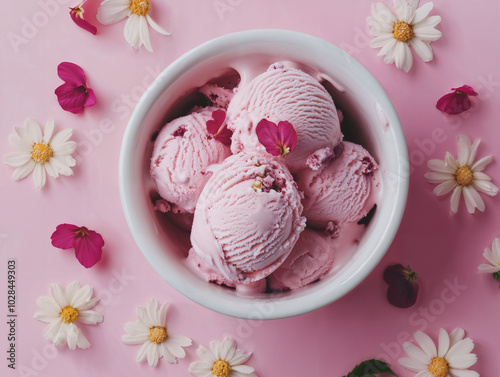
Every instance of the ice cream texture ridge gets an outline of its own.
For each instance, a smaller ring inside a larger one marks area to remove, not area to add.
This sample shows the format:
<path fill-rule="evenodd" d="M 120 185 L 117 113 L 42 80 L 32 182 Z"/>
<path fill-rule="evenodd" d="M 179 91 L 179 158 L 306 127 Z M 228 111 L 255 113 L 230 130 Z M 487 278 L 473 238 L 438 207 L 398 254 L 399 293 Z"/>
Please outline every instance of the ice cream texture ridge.
<path fill-rule="evenodd" d="M 344 139 L 340 123 L 347 113 L 339 120 L 340 109 L 336 108 L 332 95 L 318 79 L 299 69 L 278 62 L 249 80 L 229 85 L 210 82 L 198 88 L 197 93 L 202 100 L 181 116 L 171 120 L 162 127 L 155 140 L 150 165 L 151 176 L 157 187 L 158 198 L 154 200 L 155 210 L 171 224 L 190 231 L 190 245 L 185 251 L 186 265 L 203 280 L 242 292 L 277 292 L 300 288 L 318 281 L 335 269 L 338 253 L 350 253 L 354 251 L 376 206 L 381 186 L 380 174 L 377 162 L 363 146 Z M 275 124 L 293 126 L 293 136 L 281 134 L 284 128 Z M 290 152 L 272 154 L 270 142 Z M 275 126 L 265 130 L 266 140 L 261 137 L 263 124 Z M 294 139 L 291 148 L 285 144 Z"/>

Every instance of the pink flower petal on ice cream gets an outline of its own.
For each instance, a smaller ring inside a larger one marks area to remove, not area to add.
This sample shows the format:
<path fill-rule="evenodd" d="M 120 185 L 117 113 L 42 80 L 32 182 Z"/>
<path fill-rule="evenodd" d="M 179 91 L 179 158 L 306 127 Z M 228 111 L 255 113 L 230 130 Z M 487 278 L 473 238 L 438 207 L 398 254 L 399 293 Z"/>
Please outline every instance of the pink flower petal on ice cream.
<path fill-rule="evenodd" d="M 468 110 L 472 105 L 469 96 L 475 96 L 479 95 L 473 90 L 473 88 L 467 85 L 465 85 L 458 88 L 452 88 L 453 92 L 445 95 L 439 99 L 435 107 L 440 110 L 449 114 L 456 115 Z"/>
<path fill-rule="evenodd" d="M 96 103 L 96 98 L 93 90 L 89 88 L 87 88 L 87 96 L 86 100 L 84 104 L 84 107 L 90 107 L 95 105 Z"/>
<path fill-rule="evenodd" d="M 208 132 L 215 136 L 213 137 L 219 141 L 226 145 L 230 145 L 231 141 L 232 131 L 228 129 L 226 124 L 224 123 L 226 116 L 225 111 L 218 109 L 220 110 L 213 111 L 212 114 L 213 119 L 207 121 L 206 123 Z"/>
<path fill-rule="evenodd" d="M 281 121 L 278 125 L 263 118 L 258 124 L 256 128 L 256 133 L 260 143 L 265 147 L 267 152 L 274 156 L 279 156 L 283 157 L 295 148 L 297 141 L 297 137 L 294 127 L 287 121 Z"/>
<path fill-rule="evenodd" d="M 86 2 L 84 1 L 75 7 L 70 9 L 70 15 L 72 19 L 75 23 L 77 25 L 83 29 L 95 35 L 97 31 L 97 28 L 93 25 L 92 25 L 87 21 L 83 18 L 84 9 L 83 8 L 83 4 Z"/>
<path fill-rule="evenodd" d="M 291 123 L 287 121 L 283 121 L 278 123 L 278 133 L 280 138 L 280 142 L 283 147 L 288 148 L 288 153 L 294 150 L 297 143 L 297 135 L 295 130 Z"/>

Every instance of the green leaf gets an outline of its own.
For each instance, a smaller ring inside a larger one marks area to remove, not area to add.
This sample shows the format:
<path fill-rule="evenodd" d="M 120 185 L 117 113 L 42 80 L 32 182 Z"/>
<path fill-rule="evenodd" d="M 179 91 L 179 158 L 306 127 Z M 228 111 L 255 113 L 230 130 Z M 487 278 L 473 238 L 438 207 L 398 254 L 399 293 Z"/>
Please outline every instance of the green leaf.
<path fill-rule="evenodd" d="M 362 362 L 355 367 L 348 375 L 343 377 L 374 377 L 378 374 L 387 374 L 398 377 L 390 368 L 387 363 L 379 360 L 374 359 L 370 359 Z"/>

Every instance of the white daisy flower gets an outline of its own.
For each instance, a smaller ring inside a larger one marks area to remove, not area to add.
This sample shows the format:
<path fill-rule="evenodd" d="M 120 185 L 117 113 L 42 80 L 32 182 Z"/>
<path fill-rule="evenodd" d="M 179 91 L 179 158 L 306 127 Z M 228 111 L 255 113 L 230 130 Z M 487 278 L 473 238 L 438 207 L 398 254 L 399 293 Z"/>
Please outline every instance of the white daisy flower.
<path fill-rule="evenodd" d="M 126 323 L 125 328 L 126 334 L 122 336 L 123 343 L 131 345 L 142 344 L 136 359 L 137 363 L 147 360 L 151 367 L 155 367 L 162 356 L 166 359 L 168 363 L 177 363 L 177 358 L 184 358 L 186 354 L 182 347 L 190 346 L 193 342 L 189 338 L 181 335 L 177 335 L 167 332 L 166 319 L 166 314 L 169 303 L 165 303 L 159 308 L 156 299 L 152 299 L 147 302 L 147 308 L 137 307 L 136 313 L 138 320 L 134 322 L 130 322 Z"/>
<path fill-rule="evenodd" d="M 100 313 L 91 309 L 99 302 L 100 298 L 91 298 L 93 294 L 93 289 L 88 285 L 81 287 L 79 281 L 74 281 L 63 290 L 58 284 L 51 284 L 50 289 L 51 297 L 46 296 L 42 296 L 37 299 L 37 305 L 43 310 L 35 313 L 34 318 L 50 324 L 45 328 L 45 339 L 51 342 L 57 347 L 67 344 L 72 351 L 77 347 L 84 349 L 89 348 L 90 344 L 79 328 L 75 323 L 77 321 L 83 324 L 94 325 L 103 322 L 103 315 Z"/>
<path fill-rule="evenodd" d="M 430 62 L 433 58 L 433 53 L 430 43 L 439 39 L 443 34 L 434 27 L 441 22 L 441 16 L 435 16 L 427 17 L 433 6 L 432 2 L 427 3 L 417 9 L 420 0 L 394 0 L 396 15 L 391 12 L 387 6 L 381 3 L 374 3 L 372 6 L 372 16 L 367 17 L 367 22 L 371 27 L 371 34 L 376 37 L 370 42 L 370 47 L 375 48 L 380 48 L 378 56 L 385 56 L 384 61 L 387 65 L 395 63 L 397 68 L 402 69 L 407 72 L 411 69 L 413 58 L 409 47 L 411 46 L 415 52 L 424 62 Z"/>
<path fill-rule="evenodd" d="M 69 176 L 74 175 L 71 167 L 75 165 L 76 161 L 70 154 L 74 152 L 77 146 L 76 142 L 68 140 L 72 135 L 72 129 L 66 129 L 59 132 L 52 137 L 54 126 L 54 120 L 47 121 L 43 135 L 41 128 L 35 120 L 29 118 L 25 120 L 25 129 L 18 127 L 15 128 L 16 134 L 9 135 L 9 142 L 19 151 L 8 154 L 4 157 L 3 162 L 6 165 L 15 167 L 12 177 L 16 181 L 24 178 L 33 172 L 33 177 L 36 189 L 40 189 L 46 184 L 46 173 L 55 179 L 60 175 Z"/>
<path fill-rule="evenodd" d="M 124 35 L 127 42 L 133 47 L 137 49 L 143 44 L 148 51 L 153 52 L 149 36 L 148 24 L 156 31 L 164 35 L 171 35 L 158 25 L 149 15 L 151 9 L 150 4 L 150 0 L 104 0 L 101 4 L 97 12 L 97 20 L 102 24 L 107 25 L 115 23 L 127 17 L 128 17 L 124 30 Z"/>
<path fill-rule="evenodd" d="M 465 333 L 463 329 L 457 328 L 449 334 L 444 329 L 440 329 L 439 334 L 438 346 L 437 349 L 431 338 L 421 331 L 414 333 L 414 338 L 419 346 L 409 342 L 404 342 L 403 347 L 408 356 L 397 360 L 402 366 L 409 370 L 418 372 L 415 377 L 479 377 L 479 373 L 467 369 L 477 362 L 477 356 L 471 353 L 474 347 L 473 341 L 469 338 L 464 338 Z"/>
<path fill-rule="evenodd" d="M 485 259 L 490 263 L 488 264 L 482 264 L 478 266 L 479 273 L 489 273 L 493 274 L 494 278 L 500 281 L 500 238 L 495 238 L 492 243 L 492 248 L 485 248 L 483 255 Z"/>
<path fill-rule="evenodd" d="M 451 202 L 451 210 L 452 214 L 456 213 L 458 209 L 461 194 L 463 194 L 466 207 L 469 213 L 474 213 L 476 208 L 482 212 L 485 208 L 485 204 L 479 193 L 480 192 L 490 196 L 494 196 L 498 194 L 498 188 L 490 182 L 492 179 L 481 171 L 495 158 L 492 155 L 484 157 L 475 162 L 476 154 L 480 141 L 478 138 L 471 146 L 471 140 L 466 136 L 460 134 L 457 138 L 458 159 L 456 161 L 448 151 L 444 161 L 436 159 L 428 161 L 428 168 L 432 171 L 424 175 L 427 181 L 438 185 L 433 192 L 439 197 L 447 194 L 452 191 Z"/>
<path fill-rule="evenodd" d="M 210 345 L 210 349 L 200 345 L 196 352 L 200 359 L 191 363 L 188 371 L 195 376 L 200 377 L 257 377 L 253 368 L 243 364 L 250 358 L 251 353 L 246 354 L 241 350 L 237 349 L 235 341 L 231 338 L 227 337 L 220 341 L 212 341 Z"/>

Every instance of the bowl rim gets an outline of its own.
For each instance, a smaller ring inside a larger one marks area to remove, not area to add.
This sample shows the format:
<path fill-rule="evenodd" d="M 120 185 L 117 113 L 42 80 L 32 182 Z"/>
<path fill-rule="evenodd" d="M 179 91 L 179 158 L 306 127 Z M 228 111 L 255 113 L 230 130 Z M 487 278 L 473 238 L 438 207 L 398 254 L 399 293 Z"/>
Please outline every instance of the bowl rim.
<path fill-rule="evenodd" d="M 259 29 L 237 32 L 224 35 L 208 41 L 192 49 L 177 59 L 161 72 L 141 97 L 130 117 L 124 133 L 119 159 L 119 187 L 122 206 L 128 226 L 139 249 L 156 271 L 175 289 L 190 299 L 212 310 L 234 317 L 252 319 L 249 315 L 255 312 L 256 304 L 269 302 L 273 300 L 236 300 L 228 295 L 218 295 L 215 301 L 208 288 L 206 292 L 194 294 L 183 275 L 167 264 L 161 263 L 159 257 L 149 251 L 150 243 L 139 230 L 142 226 L 137 221 L 139 210 L 134 198 L 137 194 L 134 185 L 129 184 L 132 178 L 129 167 L 133 162 L 133 157 L 136 150 L 136 136 L 140 130 L 142 121 L 163 90 L 189 67 L 195 65 L 204 57 L 209 57 L 214 52 L 248 43 L 284 43 L 303 46 L 314 45 L 319 49 L 324 49 L 337 58 L 336 63 L 349 64 L 349 68 L 359 73 L 376 94 L 377 102 L 381 105 L 390 125 L 389 129 L 395 141 L 396 154 L 399 159 L 395 191 L 394 195 L 395 199 L 385 234 L 381 238 L 370 255 L 358 269 L 356 273 L 340 286 L 331 287 L 312 299 L 304 300 L 305 297 L 278 299 L 271 312 L 261 312 L 261 319 L 276 319 L 290 317 L 316 310 L 337 300 L 359 285 L 371 272 L 381 260 L 391 245 L 401 222 L 405 208 L 409 184 L 408 163 L 408 153 L 404 136 L 399 118 L 393 105 L 388 96 L 380 84 L 370 72 L 351 56 L 336 46 L 320 38 L 299 32 L 279 29 Z"/>

